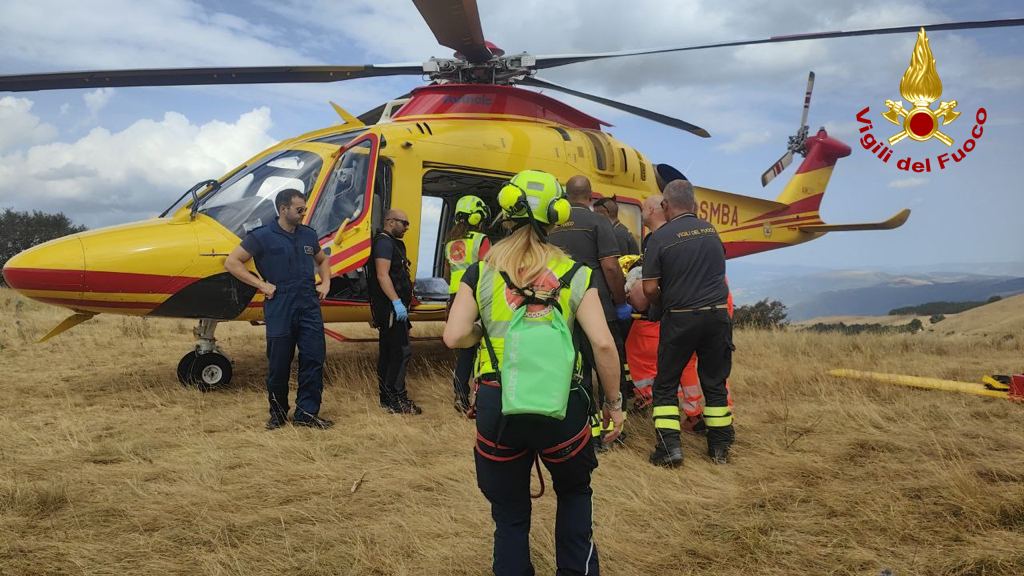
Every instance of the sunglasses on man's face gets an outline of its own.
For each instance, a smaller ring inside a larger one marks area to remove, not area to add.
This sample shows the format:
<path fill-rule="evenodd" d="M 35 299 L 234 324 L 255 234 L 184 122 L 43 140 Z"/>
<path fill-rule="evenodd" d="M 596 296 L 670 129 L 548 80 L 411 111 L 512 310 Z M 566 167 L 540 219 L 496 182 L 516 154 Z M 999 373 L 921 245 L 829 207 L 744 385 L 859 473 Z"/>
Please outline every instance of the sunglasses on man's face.
<path fill-rule="evenodd" d="M 388 218 L 388 220 L 391 220 L 399 223 L 406 227 L 410 227 L 410 223 L 409 221 L 395 218 Z"/>

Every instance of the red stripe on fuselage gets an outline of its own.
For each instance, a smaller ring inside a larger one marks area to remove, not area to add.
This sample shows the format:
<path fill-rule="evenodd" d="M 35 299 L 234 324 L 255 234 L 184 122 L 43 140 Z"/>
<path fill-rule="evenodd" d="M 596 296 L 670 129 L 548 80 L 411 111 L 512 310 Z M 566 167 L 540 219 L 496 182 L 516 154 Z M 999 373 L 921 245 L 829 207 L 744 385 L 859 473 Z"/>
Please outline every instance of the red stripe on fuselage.
<path fill-rule="evenodd" d="M 152 310 L 159 306 L 161 303 L 147 302 L 103 301 L 95 300 L 41 297 L 33 297 L 33 299 L 50 304 L 74 308 L 101 308 L 124 309 L 141 309 Z"/>
<path fill-rule="evenodd" d="M 9 268 L 4 270 L 4 275 L 10 285 L 16 289 L 33 290 L 50 290 L 119 293 L 158 293 L 173 294 L 198 280 L 200 278 L 131 273 L 32 268 Z"/>
<path fill-rule="evenodd" d="M 750 229 L 762 227 L 766 224 L 772 226 L 782 226 L 787 224 L 796 223 L 802 225 L 823 224 L 822 220 L 815 216 L 793 216 L 795 217 L 786 218 L 779 220 L 769 221 L 742 226 L 724 231 L 730 233 Z"/>
<path fill-rule="evenodd" d="M 320 302 L 321 307 L 358 307 L 362 306 L 366 307 L 370 306 L 368 302 L 344 301 L 328 300 L 324 300 Z M 262 308 L 264 303 L 261 299 L 261 301 L 250 301 L 246 308 Z"/>
<path fill-rule="evenodd" d="M 770 250 L 793 245 L 788 243 L 780 242 L 739 241 L 724 242 L 726 257 L 729 259 Z"/>
<path fill-rule="evenodd" d="M 349 257 L 368 248 L 371 243 L 371 239 L 362 241 L 355 245 L 347 248 L 337 253 L 332 253 L 330 257 L 330 263 L 332 266 L 340 263 Z M 357 266 L 363 264 L 357 262 Z M 346 270 L 340 272 L 346 272 Z"/>
<path fill-rule="evenodd" d="M 744 221 L 743 223 L 752 222 L 774 216 L 803 213 L 803 212 L 816 211 L 820 204 L 824 194 L 823 192 L 799 200 L 790 204 L 783 208 L 772 210 Z"/>

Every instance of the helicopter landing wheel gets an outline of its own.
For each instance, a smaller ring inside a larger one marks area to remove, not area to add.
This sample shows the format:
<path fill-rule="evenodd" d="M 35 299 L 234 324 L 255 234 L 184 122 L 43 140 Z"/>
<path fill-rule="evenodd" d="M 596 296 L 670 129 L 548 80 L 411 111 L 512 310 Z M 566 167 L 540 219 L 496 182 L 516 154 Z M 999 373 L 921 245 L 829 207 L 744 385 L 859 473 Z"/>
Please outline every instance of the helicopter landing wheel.
<path fill-rule="evenodd" d="M 204 392 L 223 387 L 228 385 L 232 376 L 232 368 L 230 360 L 219 352 L 209 352 L 202 354 L 192 350 L 180 360 L 177 369 L 177 377 L 182 385 L 188 387 L 195 387 Z"/>

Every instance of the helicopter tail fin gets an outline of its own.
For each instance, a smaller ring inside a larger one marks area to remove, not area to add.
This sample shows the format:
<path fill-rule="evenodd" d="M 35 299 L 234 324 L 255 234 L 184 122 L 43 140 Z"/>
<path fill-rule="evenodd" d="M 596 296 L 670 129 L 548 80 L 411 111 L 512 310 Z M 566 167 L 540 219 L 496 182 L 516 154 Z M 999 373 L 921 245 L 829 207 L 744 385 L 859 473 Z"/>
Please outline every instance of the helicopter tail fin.
<path fill-rule="evenodd" d="M 780 203 L 791 205 L 798 203 L 802 211 L 817 211 L 835 165 L 839 158 L 847 157 L 852 152 L 849 146 L 829 136 L 823 128 L 815 135 L 806 139 L 806 157 L 776 200 Z"/>

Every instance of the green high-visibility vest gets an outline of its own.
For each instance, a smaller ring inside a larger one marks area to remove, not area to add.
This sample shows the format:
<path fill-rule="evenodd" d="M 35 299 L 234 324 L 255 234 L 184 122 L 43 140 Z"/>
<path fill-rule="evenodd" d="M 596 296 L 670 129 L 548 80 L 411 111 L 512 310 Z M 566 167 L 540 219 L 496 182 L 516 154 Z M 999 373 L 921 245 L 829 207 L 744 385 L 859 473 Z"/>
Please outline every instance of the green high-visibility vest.
<path fill-rule="evenodd" d="M 465 238 L 449 241 L 445 247 L 445 253 L 449 266 L 450 273 L 449 294 L 456 294 L 459 284 L 466 270 L 472 265 L 480 260 L 479 253 L 486 236 L 479 232 L 471 231 Z"/>

